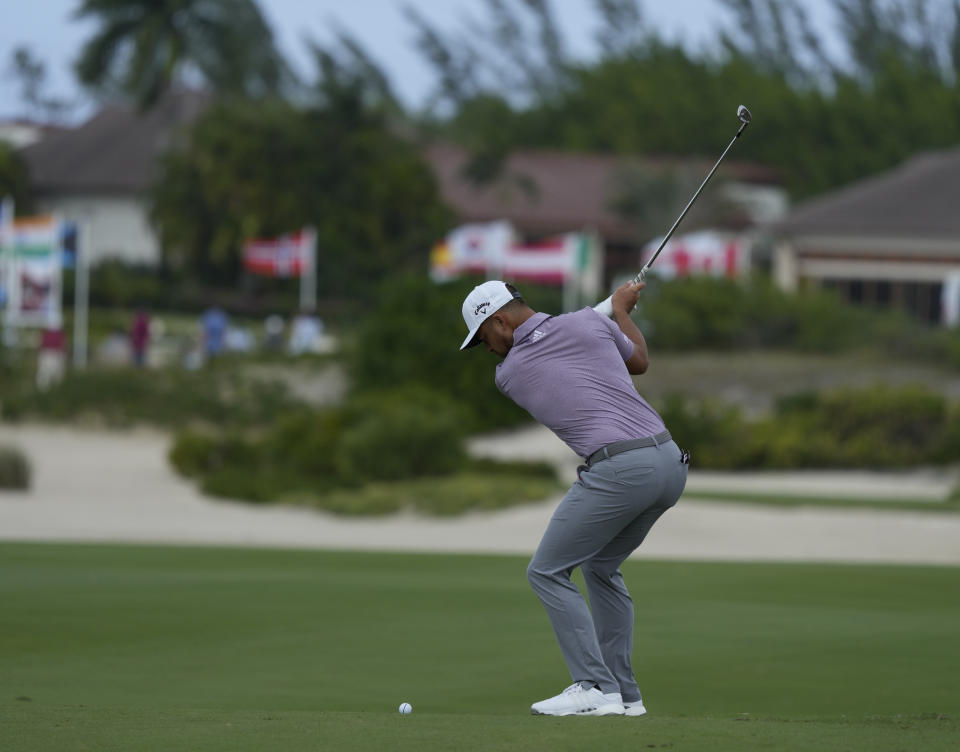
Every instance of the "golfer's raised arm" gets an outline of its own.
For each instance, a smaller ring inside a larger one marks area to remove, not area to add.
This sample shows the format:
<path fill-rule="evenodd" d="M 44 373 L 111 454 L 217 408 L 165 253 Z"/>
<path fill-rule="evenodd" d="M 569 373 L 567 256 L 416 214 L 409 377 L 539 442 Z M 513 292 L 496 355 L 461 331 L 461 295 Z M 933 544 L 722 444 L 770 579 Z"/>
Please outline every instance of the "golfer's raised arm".
<path fill-rule="evenodd" d="M 635 282 L 631 281 L 624 284 L 615 291 L 612 297 L 613 319 L 620 329 L 635 345 L 633 354 L 625 361 L 629 373 L 633 375 L 643 374 L 649 366 L 648 350 L 642 333 L 630 317 L 630 313 L 635 307 L 639 297 L 639 293 L 645 286 L 645 281 Z"/>

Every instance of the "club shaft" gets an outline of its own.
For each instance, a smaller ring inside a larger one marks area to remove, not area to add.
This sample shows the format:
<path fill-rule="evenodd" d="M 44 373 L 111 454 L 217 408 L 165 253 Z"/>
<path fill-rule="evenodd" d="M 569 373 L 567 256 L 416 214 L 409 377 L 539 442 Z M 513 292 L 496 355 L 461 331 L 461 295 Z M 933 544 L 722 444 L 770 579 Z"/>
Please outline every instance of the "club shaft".
<path fill-rule="evenodd" d="M 752 116 L 747 108 L 741 105 L 737 112 L 741 124 L 737 132 L 710 171 L 673 225 L 662 240 L 658 248 L 634 278 L 634 283 L 638 283 L 644 280 L 646 272 L 656 259 L 664 248 L 677 228 L 714 174 L 725 157 L 751 120 Z M 612 295 L 596 305 L 593 309 L 602 315 L 613 316 Z"/>
<path fill-rule="evenodd" d="M 647 269 L 651 266 L 670 239 L 677 228 L 699 196 L 747 125 L 747 123 L 742 123 L 736 134 L 730 142 L 679 216 L 662 240 L 659 246 L 653 255 L 644 265 L 636 276 L 634 281 L 639 282 L 644 278 Z"/>

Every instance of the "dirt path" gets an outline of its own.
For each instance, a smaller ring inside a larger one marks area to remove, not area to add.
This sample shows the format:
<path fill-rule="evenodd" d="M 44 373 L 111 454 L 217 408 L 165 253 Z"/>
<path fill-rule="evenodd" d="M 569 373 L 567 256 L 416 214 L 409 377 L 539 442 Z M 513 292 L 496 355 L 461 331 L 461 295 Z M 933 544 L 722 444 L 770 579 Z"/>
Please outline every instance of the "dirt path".
<path fill-rule="evenodd" d="M 172 471 L 166 460 L 168 436 L 150 431 L 119 433 L 36 426 L 0 426 L 0 443 L 17 444 L 29 454 L 34 468 L 34 483 L 30 492 L 0 492 L 0 541 L 96 541 L 265 546 L 369 550 L 480 552 L 529 554 L 533 551 L 558 499 L 498 512 L 468 514 L 455 519 L 426 518 L 407 513 L 385 518 L 345 519 L 301 508 L 251 505 L 205 498 Z M 683 500 L 659 522 L 637 556 L 641 558 L 874 562 L 960 564 L 960 515 L 808 508 L 780 509 L 750 505 Z M 476 452 L 552 458 L 570 479 L 577 460 L 549 432 L 536 429 L 472 442 Z M 861 476 L 853 485 L 876 484 L 877 489 L 913 490 L 919 496 L 933 498 L 948 481 L 940 476 L 910 475 Z M 718 480 L 692 472 L 691 485 Z M 767 480 L 790 484 L 790 479 L 769 476 Z M 749 476 L 738 476 L 727 481 L 750 482 Z"/>

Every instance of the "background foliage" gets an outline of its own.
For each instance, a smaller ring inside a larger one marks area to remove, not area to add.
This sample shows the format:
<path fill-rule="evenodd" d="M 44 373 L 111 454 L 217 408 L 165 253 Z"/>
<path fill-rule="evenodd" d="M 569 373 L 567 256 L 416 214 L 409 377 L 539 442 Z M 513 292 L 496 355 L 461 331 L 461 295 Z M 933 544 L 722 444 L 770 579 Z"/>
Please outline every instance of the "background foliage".
<path fill-rule="evenodd" d="M 307 504 L 342 514 L 384 514 L 408 507 L 436 514 L 451 514 L 474 508 L 489 508 L 540 499 L 558 489 L 554 469 L 545 463 L 500 463 L 489 460 L 470 460 L 465 449 L 466 429 L 460 406 L 419 386 L 406 385 L 388 390 L 357 392 L 340 407 L 285 415 L 263 433 L 181 431 L 170 450 L 170 459 L 181 474 L 198 479 L 205 493 L 256 502 L 280 502 Z"/>
<path fill-rule="evenodd" d="M 200 422 L 208 431 L 182 433 L 172 455 L 180 468 L 213 492 L 257 500 L 324 497 L 338 511 L 394 509 L 407 494 L 443 510 L 451 477 L 466 476 L 464 506 L 488 504 L 490 473 L 504 471 L 469 460 L 462 445 L 465 433 L 514 425 L 529 418 L 493 386 L 495 358 L 481 351 L 458 352 L 464 332 L 459 306 L 475 279 L 436 287 L 424 277 L 429 246 L 459 220 L 443 204 L 420 150 L 426 140 L 450 141 L 471 150 L 466 177 L 479 184 L 495 179 L 511 149 L 536 148 L 634 155 L 712 155 L 730 137 L 734 104 L 748 103 L 757 118 L 737 157 L 774 167 L 796 200 L 887 169 L 920 150 L 956 147 L 960 140 L 960 4 L 930 0 L 832 0 L 844 49 L 828 54 L 798 0 L 721 0 L 728 17 L 712 41 L 695 49 L 654 31 L 637 0 L 596 0 L 598 57 L 574 58 L 547 0 L 486 0 L 483 15 L 452 29 L 437 28 L 411 4 L 405 12 L 418 48 L 434 72 L 434 94 L 422 110 L 406 107 L 391 91 L 390 75 L 358 41 L 340 30 L 330 45 L 308 40 L 316 64 L 310 81 L 294 77 L 253 0 L 83 0 L 77 14 L 96 25 L 76 65 L 79 78 L 100 98 L 125 97 L 146 108 L 180 84 L 199 81 L 211 91 L 211 106 L 163 155 L 149 198 L 165 250 L 160 274 L 107 263 L 93 271 L 93 299 L 98 305 L 198 308 L 223 296 L 258 313 L 292 307 L 289 291 L 243 274 L 239 254 L 243 239 L 314 225 L 318 230 L 320 299 L 363 309 L 355 328 L 345 330 L 351 394 L 345 406 L 307 411 L 279 387 L 239 379 L 227 366 L 197 373 L 93 371 L 74 375 L 43 395 L 12 379 L 0 385 L 0 410 L 6 419 L 92 420 L 117 425 L 147 422 L 179 429 Z M 731 406 L 668 400 L 663 415 L 704 467 L 895 466 L 957 458 L 957 407 L 921 390 L 886 391 L 876 390 L 798 396 L 782 402 L 769 418 L 748 418 Z M 894 315 L 852 309 L 816 291 L 789 298 L 765 282 L 685 281 L 650 285 L 640 312 L 652 347 L 661 350 L 711 349 L 722 353 L 761 347 L 821 353 L 873 348 L 892 358 L 913 358 L 960 365 L 958 334 L 920 327 Z M 52 114 L 61 106 L 42 95 L 43 63 L 22 48 L 13 52 L 28 104 Z M 0 190 L 15 196 L 20 213 L 31 210 L 24 166 L 13 151 L 0 146 Z M 658 191 L 689 194 L 682 181 L 640 174 L 617 200 L 647 206 Z M 558 293 L 525 286 L 524 292 L 536 310 L 559 311 Z M 542 470 L 516 466 L 513 476 L 544 481 Z M 661 219 L 636 217 L 639 235 Z M 658 211 L 674 214 L 666 197 Z"/>
<path fill-rule="evenodd" d="M 346 353 L 346 362 L 352 385 L 357 391 L 415 384 L 424 385 L 438 400 L 446 398 L 461 406 L 462 418 L 468 430 L 475 431 L 510 426 L 530 419 L 529 414 L 500 393 L 494 384 L 495 368 L 499 359 L 479 346 L 465 351 L 458 350 L 466 334 L 461 311 L 463 299 L 480 280 L 470 280 L 438 285 L 421 276 L 409 276 L 384 282 L 373 306 L 355 331 Z M 535 310 L 558 311 L 560 302 L 556 289 L 521 284 L 520 291 Z"/>
<path fill-rule="evenodd" d="M 29 460 L 22 450 L 15 446 L 0 445 L 0 490 L 9 489 L 24 490 L 30 486 L 31 474 L 31 468 Z"/>
<path fill-rule="evenodd" d="M 204 282 L 235 283 L 241 273 L 240 251 L 245 238 L 273 236 L 312 224 L 318 233 L 318 297 L 367 299 L 375 282 L 387 276 L 425 267 L 427 249 L 445 232 L 449 218 L 438 197 L 435 179 L 412 145 L 388 131 L 377 115 L 342 102 L 340 112 L 316 108 L 301 109 L 276 99 L 268 103 L 217 103 L 195 123 L 184 146 L 168 153 L 162 163 L 162 174 L 153 191 L 153 217 L 160 227 L 167 263 Z"/>
<path fill-rule="evenodd" d="M 811 353 L 834 353 L 872 350 L 896 358 L 908 358 L 960 367 L 960 331 L 921 324 L 901 312 L 851 305 L 829 291 L 809 290 L 797 295 L 784 292 L 762 276 L 742 281 L 701 277 L 666 281 L 651 278 L 641 297 L 637 314 L 649 344 L 657 350 L 727 350 L 761 348 L 789 350 Z"/>
<path fill-rule="evenodd" d="M 740 409 L 713 401 L 689 402 L 678 396 L 667 399 L 659 410 L 677 443 L 691 451 L 697 467 L 723 469 L 865 468 L 886 469 L 954 463 L 960 455 L 960 406 L 921 386 L 895 388 L 880 386 L 861 390 L 844 389 L 823 393 L 802 393 L 780 400 L 772 414 L 748 420 Z"/>
<path fill-rule="evenodd" d="M 227 360 L 200 371 L 190 371 L 174 368 L 147 370 L 120 368 L 76 371 L 46 391 L 36 390 L 29 371 L 10 371 L 12 378 L 0 387 L 0 418 L 9 421 L 33 420 L 59 422 L 84 422 L 118 428 L 142 425 L 176 428 L 195 424 L 231 427 L 255 427 L 267 424 L 278 414 L 299 408 L 300 404 L 280 384 L 245 378 Z"/>
<path fill-rule="evenodd" d="M 452 29 L 441 29 L 413 10 L 409 13 L 423 58 L 435 67 L 434 107 L 426 119 L 436 132 L 472 148 L 476 154 L 502 155 L 519 146 L 639 154 L 711 154 L 729 138 L 735 104 L 748 103 L 756 117 L 751 136 L 738 149 L 738 158 L 777 167 L 794 197 L 809 196 L 892 166 L 917 151 L 955 146 L 960 138 L 960 5 L 934 0 L 833 0 L 843 49 L 828 52 L 811 25 L 806 8 L 796 0 L 722 0 L 729 22 L 718 29 L 716 37 L 696 49 L 666 38 L 649 23 L 638 0 L 606 0 L 596 3 L 598 58 L 587 62 L 573 57 L 554 16 L 552 3 L 488 0 L 486 16 Z"/>

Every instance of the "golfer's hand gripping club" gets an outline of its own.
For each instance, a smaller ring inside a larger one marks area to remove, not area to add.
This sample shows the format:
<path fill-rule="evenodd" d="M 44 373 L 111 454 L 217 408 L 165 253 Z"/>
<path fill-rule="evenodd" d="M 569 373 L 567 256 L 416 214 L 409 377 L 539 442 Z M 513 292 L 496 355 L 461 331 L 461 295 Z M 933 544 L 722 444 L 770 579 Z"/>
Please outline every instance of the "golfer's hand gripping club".
<path fill-rule="evenodd" d="M 641 282 L 645 279 L 646 273 L 666 245 L 681 222 L 736 141 L 753 118 L 747 106 L 739 105 L 737 112 L 737 116 L 740 122 L 740 126 L 737 132 L 670 229 L 661 241 L 658 248 L 633 279 L 634 284 Z M 596 305 L 594 309 L 599 313 L 609 316 L 613 315 L 612 295 Z"/>
<path fill-rule="evenodd" d="M 620 286 L 610 297 L 612 313 L 610 315 L 615 318 L 619 312 L 625 313 L 628 315 L 633 311 L 637 304 L 641 290 L 645 287 L 645 282 L 639 279 L 635 278 Z"/>

